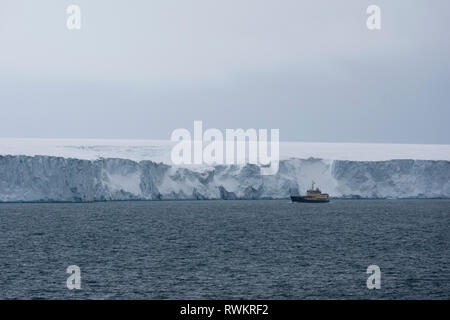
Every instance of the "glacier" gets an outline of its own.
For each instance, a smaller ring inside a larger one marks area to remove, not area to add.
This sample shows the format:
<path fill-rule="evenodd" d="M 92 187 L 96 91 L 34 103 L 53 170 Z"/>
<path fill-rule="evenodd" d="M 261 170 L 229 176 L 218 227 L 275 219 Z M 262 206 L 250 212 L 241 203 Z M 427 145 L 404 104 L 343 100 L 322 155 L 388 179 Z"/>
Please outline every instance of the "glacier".
<path fill-rule="evenodd" d="M 171 151 L 175 143 L 168 140 L 131 140 L 109 139 L 42 139 L 20 138 L 0 138 L 0 155 L 42 155 L 91 160 L 102 158 L 122 158 L 136 161 L 149 160 L 171 164 Z M 292 142 L 280 141 L 280 158 L 284 160 L 293 158 L 306 159 L 310 157 L 314 158 L 340 160 L 369 161 L 377 161 L 399 159 L 432 160 L 450 160 L 450 145 L 426 144 L 394 144 L 372 143 L 336 143 L 314 142 Z"/>
<path fill-rule="evenodd" d="M 205 199 L 283 199 L 293 195 L 304 193 L 313 180 L 332 197 L 353 198 L 450 198 L 450 160 L 417 160 L 399 159 L 376 161 L 330 160 L 315 158 L 293 158 L 281 160 L 278 174 L 271 176 L 262 176 L 258 165 L 221 165 L 202 167 L 179 167 L 164 163 L 147 160 L 138 161 L 120 158 L 81 159 L 43 155 L 0 155 L 0 202 L 80 202 L 118 200 L 170 200 Z"/>

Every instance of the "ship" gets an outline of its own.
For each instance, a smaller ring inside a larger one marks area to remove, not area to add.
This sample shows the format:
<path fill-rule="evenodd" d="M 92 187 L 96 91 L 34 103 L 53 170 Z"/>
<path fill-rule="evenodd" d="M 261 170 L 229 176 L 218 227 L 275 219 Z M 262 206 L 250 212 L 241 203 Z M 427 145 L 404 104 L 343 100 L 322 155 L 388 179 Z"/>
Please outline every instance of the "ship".
<path fill-rule="evenodd" d="M 322 193 L 320 189 L 318 188 L 313 189 L 315 184 L 313 180 L 311 189 L 307 190 L 307 192 L 306 196 L 291 196 L 292 203 L 293 202 L 298 202 L 317 203 L 322 203 L 329 202 L 329 195 L 325 193 Z"/>

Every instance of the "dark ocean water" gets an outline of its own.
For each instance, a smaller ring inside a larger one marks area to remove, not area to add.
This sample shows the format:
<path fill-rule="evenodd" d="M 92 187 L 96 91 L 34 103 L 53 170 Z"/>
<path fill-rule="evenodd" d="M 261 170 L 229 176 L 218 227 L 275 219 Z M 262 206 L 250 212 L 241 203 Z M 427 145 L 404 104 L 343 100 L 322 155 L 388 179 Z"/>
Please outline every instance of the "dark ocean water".
<path fill-rule="evenodd" d="M 236 201 L 118 202 L 75 204 L 0 204 L 0 298 L 36 299 L 73 298 L 118 299 L 238 299 L 242 298 L 265 299 L 416 299 L 421 298 L 450 299 L 450 200 L 336 200 L 328 204 L 294 204 L 287 200 L 275 201 Z M 68 265 L 77 265 L 81 268 L 82 290 L 68 290 L 66 285 Z M 366 288 L 367 266 L 377 264 L 381 269 L 381 290 L 370 290 Z"/>

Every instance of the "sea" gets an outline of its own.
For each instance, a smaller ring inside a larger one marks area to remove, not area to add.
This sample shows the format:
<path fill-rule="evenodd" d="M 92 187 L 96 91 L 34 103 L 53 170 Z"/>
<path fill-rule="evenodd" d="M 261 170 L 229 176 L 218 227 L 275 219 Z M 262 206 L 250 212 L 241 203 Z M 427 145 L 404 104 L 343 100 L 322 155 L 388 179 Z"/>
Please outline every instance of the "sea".
<path fill-rule="evenodd" d="M 136 201 L 81 203 L 0 203 L 0 299 L 450 299 L 450 200 L 429 200 L 335 200 L 322 204 L 294 203 L 288 200 L 184 201 Z M 69 289 L 68 278 L 72 276 L 70 266 L 78 266 L 80 289 Z M 367 282 L 372 273 L 369 265 L 379 268 L 379 289 L 369 287 Z"/>

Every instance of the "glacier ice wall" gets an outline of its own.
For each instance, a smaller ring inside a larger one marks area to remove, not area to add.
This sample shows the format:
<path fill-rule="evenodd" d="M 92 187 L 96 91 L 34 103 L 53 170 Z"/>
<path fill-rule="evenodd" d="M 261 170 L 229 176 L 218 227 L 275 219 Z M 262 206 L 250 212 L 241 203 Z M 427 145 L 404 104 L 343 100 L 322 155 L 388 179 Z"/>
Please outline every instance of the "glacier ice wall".
<path fill-rule="evenodd" d="M 247 199 L 286 198 L 293 194 L 304 193 L 313 179 L 327 193 L 334 197 L 393 198 L 422 197 L 420 198 L 450 197 L 450 161 L 414 160 L 366 161 L 350 161 L 313 159 L 292 159 L 280 161 L 279 173 L 273 176 L 261 176 L 259 167 L 255 165 L 233 166 L 222 165 L 213 167 L 193 168 L 176 167 L 150 161 L 135 162 L 131 160 L 110 158 L 94 160 L 85 160 L 47 156 L 0 156 L 0 202 L 25 201 L 91 201 L 144 199 L 153 200 L 176 199 Z"/>

